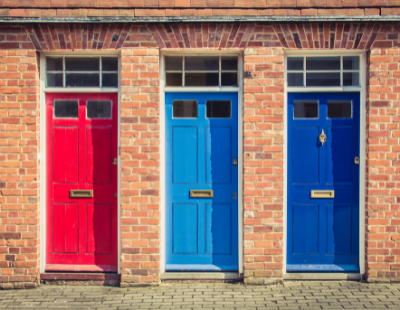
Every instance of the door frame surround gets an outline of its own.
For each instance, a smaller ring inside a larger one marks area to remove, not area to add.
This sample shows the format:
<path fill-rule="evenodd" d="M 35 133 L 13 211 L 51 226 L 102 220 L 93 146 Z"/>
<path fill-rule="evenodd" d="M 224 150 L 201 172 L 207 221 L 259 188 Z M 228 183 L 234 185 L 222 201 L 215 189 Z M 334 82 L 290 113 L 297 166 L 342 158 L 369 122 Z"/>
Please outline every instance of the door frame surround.
<path fill-rule="evenodd" d="M 40 174 L 40 259 L 39 273 L 45 273 L 46 259 L 46 215 L 47 195 L 46 186 L 47 182 L 46 169 L 46 132 L 47 128 L 46 121 L 46 93 L 118 93 L 118 106 L 120 106 L 121 98 L 121 55 L 119 51 L 100 51 L 102 52 L 92 51 L 88 52 L 82 51 L 68 51 L 64 52 L 44 52 L 40 53 L 40 70 L 39 74 L 40 92 L 39 98 L 40 102 L 40 128 L 39 132 L 40 142 L 40 150 L 37 155 L 40 164 L 39 168 Z M 87 57 L 113 56 L 118 57 L 118 88 L 102 88 L 78 87 L 74 88 L 56 87 L 46 87 L 46 56 L 61 57 Z M 118 197 L 117 201 L 118 211 L 117 227 L 118 257 L 118 275 L 121 271 L 121 248 L 120 211 L 121 197 L 120 193 L 121 165 L 121 158 L 118 151 L 118 176 L 117 189 Z M 120 150 L 120 141 L 121 121 L 120 108 L 118 108 L 117 122 L 118 138 L 117 145 Z"/>
<path fill-rule="evenodd" d="M 288 142 L 288 92 L 360 92 L 360 152 L 359 191 L 359 263 L 360 271 L 359 275 L 365 275 L 365 203 L 366 158 L 366 131 L 365 127 L 366 123 L 366 72 L 367 50 L 361 50 L 355 51 L 339 50 L 319 51 L 313 50 L 300 51 L 292 50 L 285 50 L 284 69 L 284 165 L 283 214 L 283 262 L 282 273 L 284 278 L 290 279 L 292 274 L 286 271 L 287 259 L 287 205 L 288 183 L 287 172 L 288 174 L 288 160 L 287 156 Z M 287 82 L 287 56 L 360 56 L 360 86 L 334 87 L 288 87 Z M 313 279 L 326 279 L 329 273 L 312 273 Z M 303 275 L 306 277 L 311 273 L 297 273 L 297 275 Z M 345 272 L 338 274 L 346 274 Z"/>
<path fill-rule="evenodd" d="M 160 51 L 160 150 L 160 275 L 161 279 L 198 279 L 200 274 L 202 279 L 222 279 L 233 278 L 238 279 L 243 277 L 243 178 L 243 67 L 244 59 L 243 50 L 206 51 L 193 49 L 189 51 L 175 50 L 177 51 Z M 166 272 L 166 208 L 165 204 L 166 190 L 166 168 L 166 137 L 164 129 L 166 125 L 165 115 L 165 92 L 198 92 L 238 92 L 238 268 L 238 273 L 234 272 L 212 272 L 198 272 L 194 273 L 188 272 L 182 272 L 178 273 L 172 272 Z M 238 87 L 171 87 L 165 86 L 165 73 L 164 56 L 238 56 Z"/>

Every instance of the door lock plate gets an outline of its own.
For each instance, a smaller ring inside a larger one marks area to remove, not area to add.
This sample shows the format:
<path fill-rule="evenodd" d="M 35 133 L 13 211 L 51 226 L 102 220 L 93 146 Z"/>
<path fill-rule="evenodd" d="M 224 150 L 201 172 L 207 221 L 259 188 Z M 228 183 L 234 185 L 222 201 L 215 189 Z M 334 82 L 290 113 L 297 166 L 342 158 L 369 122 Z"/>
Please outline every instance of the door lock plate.
<path fill-rule="evenodd" d="M 355 157 L 354 162 L 356 165 L 360 165 L 359 164 L 360 160 L 359 162 L 359 157 Z"/>

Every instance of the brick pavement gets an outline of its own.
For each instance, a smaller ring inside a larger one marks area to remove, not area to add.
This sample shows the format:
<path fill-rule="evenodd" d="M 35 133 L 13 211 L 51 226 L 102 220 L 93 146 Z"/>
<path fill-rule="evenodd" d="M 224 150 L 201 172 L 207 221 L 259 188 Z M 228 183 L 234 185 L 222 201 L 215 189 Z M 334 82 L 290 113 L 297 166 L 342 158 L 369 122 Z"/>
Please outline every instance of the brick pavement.
<path fill-rule="evenodd" d="M 282 285 L 270 286 L 246 286 L 242 284 L 165 284 L 155 287 L 129 288 L 82 286 L 60 286 L 42 285 L 39 289 L 27 290 L 20 290 L 0 291 L 0 309 L 196 309 L 315 309 L 400 309 L 400 284 L 376 284 L 352 282 L 286 282 Z"/>

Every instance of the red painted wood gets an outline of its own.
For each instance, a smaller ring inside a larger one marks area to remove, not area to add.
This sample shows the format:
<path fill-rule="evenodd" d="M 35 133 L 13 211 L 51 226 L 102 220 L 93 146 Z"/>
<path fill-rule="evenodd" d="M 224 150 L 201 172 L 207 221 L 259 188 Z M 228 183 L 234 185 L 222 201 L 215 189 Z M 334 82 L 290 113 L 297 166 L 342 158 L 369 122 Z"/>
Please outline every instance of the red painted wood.
<path fill-rule="evenodd" d="M 40 279 L 43 280 L 111 280 L 120 281 L 120 276 L 119 274 L 111 273 L 59 273 L 61 272 L 53 273 L 47 273 L 49 272 L 40 274 Z"/>
<path fill-rule="evenodd" d="M 118 107 L 117 94 L 54 94 L 46 94 L 47 150 L 47 217 L 47 245 L 46 270 L 69 271 L 117 271 L 117 196 L 117 165 L 113 165 L 113 159 L 117 157 L 117 119 Z M 112 119 L 86 119 L 86 100 L 112 100 Z M 53 101 L 58 100 L 79 100 L 78 118 L 54 118 Z M 71 198 L 68 193 L 73 189 L 93 190 L 93 198 Z"/>
<path fill-rule="evenodd" d="M 56 271 L 58 272 L 63 271 L 67 272 L 71 271 L 76 272 L 116 272 L 117 270 L 116 266 L 112 265 L 90 265 L 58 264 L 46 264 L 45 269 L 47 271 Z"/>

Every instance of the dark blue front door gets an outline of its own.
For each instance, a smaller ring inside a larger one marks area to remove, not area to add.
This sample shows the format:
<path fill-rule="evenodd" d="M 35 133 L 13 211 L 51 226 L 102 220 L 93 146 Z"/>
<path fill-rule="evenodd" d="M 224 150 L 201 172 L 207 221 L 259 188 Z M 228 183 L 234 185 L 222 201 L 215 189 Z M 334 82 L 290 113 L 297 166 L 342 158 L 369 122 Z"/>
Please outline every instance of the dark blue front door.
<path fill-rule="evenodd" d="M 360 93 L 289 93 L 288 98 L 288 190 L 287 219 L 288 223 L 287 248 L 287 271 L 359 271 L 359 141 Z"/>
<path fill-rule="evenodd" d="M 165 101 L 166 107 L 166 271 L 238 270 L 238 167 L 237 163 L 238 153 L 238 93 L 205 93 L 166 93 Z"/>

